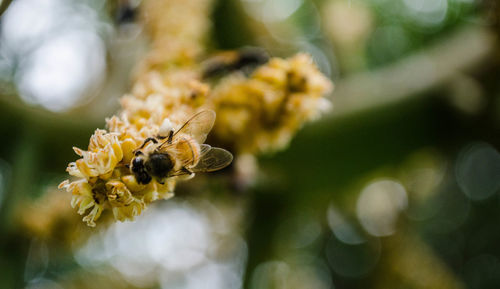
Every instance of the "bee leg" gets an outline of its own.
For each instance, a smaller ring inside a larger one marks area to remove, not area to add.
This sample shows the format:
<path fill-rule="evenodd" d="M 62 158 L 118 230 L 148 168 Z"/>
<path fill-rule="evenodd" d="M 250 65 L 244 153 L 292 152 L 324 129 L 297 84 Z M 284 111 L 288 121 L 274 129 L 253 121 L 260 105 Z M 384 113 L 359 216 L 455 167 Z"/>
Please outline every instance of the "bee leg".
<path fill-rule="evenodd" d="M 168 143 L 168 144 L 172 144 L 173 137 L 174 135 L 174 131 L 172 130 L 168 133 L 170 134 L 166 137 L 162 137 L 162 139 L 167 138 L 167 140 L 160 144 L 156 149 L 156 151 L 159 151 L 162 146 Z"/>
<path fill-rule="evenodd" d="M 185 174 L 189 174 L 189 175 L 194 173 L 185 167 L 182 167 L 181 172 Z"/>
<path fill-rule="evenodd" d="M 138 149 L 140 149 L 144 148 L 145 145 L 150 141 L 154 143 L 158 143 L 159 142 L 155 139 L 157 138 L 151 137 L 149 137 L 145 139 L 143 143 Z"/>
<path fill-rule="evenodd" d="M 148 142 L 150 141 L 156 144 L 157 143 L 159 142 L 153 137 L 148 137 L 148 139 L 147 137 L 141 147 L 142 149 L 147 143 Z"/>
<path fill-rule="evenodd" d="M 174 173 L 169 175 L 168 177 L 177 177 L 187 175 L 191 175 L 194 173 L 185 167 L 182 167 L 181 169 L 175 172 Z"/>
<path fill-rule="evenodd" d="M 183 180 L 187 180 L 192 178 L 193 176 L 194 178 L 194 173 L 185 167 L 182 167 L 180 171 L 178 172 L 178 176 L 183 178 L 181 179 Z"/>
<path fill-rule="evenodd" d="M 170 145 L 171 144 L 173 139 L 174 132 L 172 129 L 169 133 L 167 141 Z"/>

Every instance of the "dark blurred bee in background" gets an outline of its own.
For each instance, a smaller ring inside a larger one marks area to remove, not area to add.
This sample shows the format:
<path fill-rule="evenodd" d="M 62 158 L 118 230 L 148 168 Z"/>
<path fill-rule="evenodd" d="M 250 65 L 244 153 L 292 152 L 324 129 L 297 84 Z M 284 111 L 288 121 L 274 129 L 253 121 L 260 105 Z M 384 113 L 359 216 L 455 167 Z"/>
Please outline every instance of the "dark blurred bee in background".
<path fill-rule="evenodd" d="M 222 52 L 215 55 L 206 60 L 202 64 L 202 77 L 206 79 L 218 77 L 237 71 L 241 71 L 247 75 L 249 75 L 255 68 L 268 62 L 270 57 L 268 53 L 262 49 L 258 48 L 242 48 L 244 49 Z"/>
<path fill-rule="evenodd" d="M 134 22 L 136 20 L 138 11 L 137 11 L 140 1 L 126 0 L 120 0 L 114 3 L 116 5 L 114 8 L 115 20 L 117 24 L 125 24 Z"/>
<path fill-rule="evenodd" d="M 135 152 L 135 157 L 131 160 L 130 169 L 140 184 L 148 184 L 154 179 L 159 183 L 163 184 L 167 178 L 178 176 L 192 176 L 198 172 L 209 172 L 219 170 L 230 164 L 233 158 L 232 154 L 224 149 L 212 147 L 203 143 L 213 126 L 215 119 L 215 112 L 210 110 L 206 110 L 198 113 L 190 119 L 178 130 L 175 133 L 170 122 L 167 118 L 161 126 L 159 135 L 155 137 L 149 137 L 144 142 Z"/>

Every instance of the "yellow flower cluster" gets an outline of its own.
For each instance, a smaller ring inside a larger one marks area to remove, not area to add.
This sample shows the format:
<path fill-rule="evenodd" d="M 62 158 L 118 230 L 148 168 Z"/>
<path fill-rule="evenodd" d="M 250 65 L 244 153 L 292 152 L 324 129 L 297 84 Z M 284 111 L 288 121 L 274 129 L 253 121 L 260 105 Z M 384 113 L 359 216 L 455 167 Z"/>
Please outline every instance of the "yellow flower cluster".
<path fill-rule="evenodd" d="M 278 150 L 286 146 L 291 138 L 303 123 L 316 117 L 319 112 L 330 107 L 330 103 L 323 96 L 332 90 L 332 84 L 317 68 L 308 54 L 298 54 L 288 59 L 272 58 L 268 63 L 256 69 L 251 76 L 247 78 L 240 74 L 234 74 L 224 79 L 215 87 L 211 97 L 211 105 L 217 114 L 217 119 L 214 129 L 214 137 L 220 142 L 231 147 L 239 153 L 248 153 L 253 154 Z"/>
<path fill-rule="evenodd" d="M 69 164 L 67 170 L 69 174 L 80 179 L 72 182 L 66 180 L 60 186 L 73 194 L 72 206 L 77 207 L 79 214 L 86 215 L 83 220 L 90 226 L 95 226 L 95 222 L 105 208 L 110 208 L 116 220 L 129 220 L 140 214 L 147 204 L 159 199 L 166 199 L 172 196 L 176 180 L 170 177 L 164 184 L 153 181 L 145 185 L 138 182 L 128 167 L 134 155 L 134 151 L 149 137 L 158 135 L 160 127 L 165 119 L 169 119 L 174 128 L 178 128 L 197 111 L 208 108 L 213 109 L 218 116 L 214 129 L 213 141 L 232 148 L 239 153 L 255 154 L 283 148 L 304 122 L 315 117 L 329 103 L 322 97 L 333 88 L 328 79 L 321 74 L 307 54 L 300 54 L 288 59 L 273 58 L 268 63 L 257 68 L 249 78 L 239 73 L 232 73 L 222 78 L 211 91 L 208 84 L 201 82 L 200 70 L 192 68 L 180 68 L 161 71 L 151 70 L 138 77 L 131 94 L 121 98 L 122 111 L 118 116 L 114 116 L 107 120 L 108 131 L 99 129 L 92 135 L 87 151 L 74 147 L 74 151 L 82 158 Z"/>
<path fill-rule="evenodd" d="M 65 180 L 60 186 L 73 194 L 72 206 L 78 208 L 78 213 L 86 216 L 82 219 L 90 226 L 95 226 L 95 222 L 100 216 L 103 210 L 107 208 L 111 209 L 116 220 L 124 221 L 132 219 L 143 211 L 147 204 L 160 199 L 172 198 L 175 185 L 175 178 L 169 178 L 162 185 L 154 180 L 147 184 L 140 184 L 128 167 L 134 156 L 134 151 L 143 143 L 146 138 L 158 135 L 160 127 L 165 119 L 169 119 L 174 128 L 179 128 L 196 110 L 201 99 L 205 98 L 209 87 L 194 79 L 188 74 L 181 70 L 163 74 L 153 71 L 141 77 L 132 90 L 135 94 L 126 95 L 121 99 L 122 111 L 118 116 L 114 116 L 107 120 L 107 126 L 109 131 L 97 129 L 90 139 L 90 143 L 86 151 L 75 147 L 74 152 L 82 158 L 69 164 L 67 170 L 70 175 L 80 179 L 72 182 Z"/>
<path fill-rule="evenodd" d="M 146 58 L 143 62 L 140 71 L 149 71 L 153 69 L 163 70 L 167 68 L 195 64 L 195 60 L 204 52 L 204 44 L 211 28 L 210 12 L 213 4 L 213 0 L 144 0 L 141 4 L 141 14 L 143 22 L 147 24 L 146 29 L 151 38 L 152 47 Z"/>
<path fill-rule="evenodd" d="M 82 158 L 69 164 L 67 170 L 70 175 L 79 178 L 71 183 L 68 179 L 58 186 L 73 194 L 71 205 L 78 208 L 78 213 L 86 216 L 82 219 L 90 226 L 94 226 L 104 209 L 111 209 L 116 220 L 130 220 L 141 213 L 148 204 L 159 199 L 166 199 L 172 197 L 176 181 L 172 177 L 162 184 L 155 181 L 145 185 L 138 183 L 134 176 L 127 167 L 133 158 L 133 153 L 147 137 L 158 135 L 161 124 L 167 117 L 172 123 L 173 127 L 178 127 L 197 111 L 208 93 L 208 86 L 197 80 L 197 73 L 188 68 L 202 51 L 203 42 L 210 28 L 209 14 L 213 0 L 174 0 L 168 1 L 146 0 L 141 3 L 141 17 L 152 40 L 151 51 L 139 66 L 137 79 L 130 94 L 121 98 L 122 111 L 118 116 L 114 116 L 107 120 L 108 131 L 98 129 L 91 137 L 87 151 L 74 147 L 74 151 Z"/>
<path fill-rule="evenodd" d="M 211 84 L 203 82 L 203 66 L 196 62 L 202 51 L 203 38 L 208 34 L 210 0 L 169 1 L 145 0 L 141 5 L 141 14 L 152 39 L 152 49 L 140 67 L 130 94 L 121 97 L 122 111 L 117 115 L 107 119 L 107 130 L 97 129 L 91 137 L 87 150 L 73 148 L 81 158 L 69 164 L 66 171 L 77 180 L 62 182 L 59 187 L 73 194 L 71 203 L 89 226 L 95 226 L 103 210 L 110 209 L 116 221 L 130 220 L 141 213 L 150 202 L 172 197 L 176 181 L 175 176 L 161 183 L 154 180 L 146 184 L 139 182 L 129 168 L 135 152 L 148 137 L 157 136 L 164 121 L 168 118 L 173 128 L 178 128 L 199 110 L 213 109 L 218 115 L 211 140 L 223 147 L 228 147 L 240 154 L 254 154 L 283 148 L 304 122 L 313 118 L 329 103 L 322 97 L 333 88 L 328 79 L 321 74 L 308 55 L 302 53 L 288 59 L 274 58 L 259 67 L 248 77 L 237 71 L 233 71 Z"/>

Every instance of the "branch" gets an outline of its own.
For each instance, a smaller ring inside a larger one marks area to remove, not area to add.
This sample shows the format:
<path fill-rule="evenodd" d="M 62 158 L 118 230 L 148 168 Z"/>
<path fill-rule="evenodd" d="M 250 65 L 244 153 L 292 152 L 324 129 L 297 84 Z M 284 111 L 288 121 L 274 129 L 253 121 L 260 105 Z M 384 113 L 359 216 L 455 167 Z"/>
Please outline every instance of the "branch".
<path fill-rule="evenodd" d="M 334 110 L 317 124 L 331 122 L 337 118 L 387 105 L 410 98 L 450 81 L 457 73 L 474 69 L 487 61 L 494 51 L 496 44 L 496 36 L 487 27 L 468 26 L 462 28 L 435 45 L 423 50 L 392 64 L 374 71 L 363 72 L 340 80 L 333 93 Z"/>
<path fill-rule="evenodd" d="M 0 1 L 0 16 L 4 15 L 3 14 L 7 9 L 10 5 L 12 1 L 13 0 L 2 0 L 4 1 Z"/>

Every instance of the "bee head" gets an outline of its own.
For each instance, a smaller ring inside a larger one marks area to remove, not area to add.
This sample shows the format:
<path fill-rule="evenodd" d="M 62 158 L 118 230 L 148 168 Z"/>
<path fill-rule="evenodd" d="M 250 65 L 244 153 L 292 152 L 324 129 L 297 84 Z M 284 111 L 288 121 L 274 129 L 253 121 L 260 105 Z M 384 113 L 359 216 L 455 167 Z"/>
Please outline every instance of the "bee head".
<path fill-rule="evenodd" d="M 144 160 L 142 156 L 137 156 L 133 158 L 130 166 L 132 173 L 137 172 L 144 169 Z"/>
<path fill-rule="evenodd" d="M 134 174 L 138 183 L 143 184 L 148 184 L 152 179 L 152 178 L 147 172 L 145 168 L 145 164 L 143 156 L 139 155 L 132 159 L 130 167 L 130 171 Z"/>

